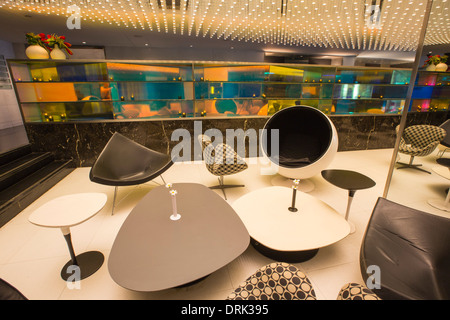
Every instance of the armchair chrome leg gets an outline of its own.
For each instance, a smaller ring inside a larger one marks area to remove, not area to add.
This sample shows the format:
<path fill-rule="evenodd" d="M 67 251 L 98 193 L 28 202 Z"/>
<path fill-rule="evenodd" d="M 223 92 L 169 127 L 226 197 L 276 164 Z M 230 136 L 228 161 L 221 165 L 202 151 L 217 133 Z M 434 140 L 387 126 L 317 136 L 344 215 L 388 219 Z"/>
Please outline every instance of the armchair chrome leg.
<path fill-rule="evenodd" d="M 225 194 L 225 189 L 229 188 L 244 187 L 246 186 L 244 185 L 225 185 L 223 181 L 223 176 L 222 176 L 218 178 L 219 182 L 219 185 L 209 187 L 209 189 L 221 189 L 224 195 L 225 200 L 227 200 L 226 193 Z"/>
<path fill-rule="evenodd" d="M 396 163 L 403 165 L 397 168 L 398 169 L 403 169 L 408 168 L 415 169 L 430 174 L 432 173 L 428 171 L 418 167 L 423 165 L 421 164 L 413 164 L 414 156 L 411 156 L 410 160 L 408 164 L 402 162 L 398 162 Z"/>
<path fill-rule="evenodd" d="M 219 180 L 220 187 L 223 193 L 225 200 L 227 200 L 226 194 L 225 192 L 225 188 L 222 186 L 224 185 L 223 182 L 223 176 L 221 176 L 217 179 Z"/>

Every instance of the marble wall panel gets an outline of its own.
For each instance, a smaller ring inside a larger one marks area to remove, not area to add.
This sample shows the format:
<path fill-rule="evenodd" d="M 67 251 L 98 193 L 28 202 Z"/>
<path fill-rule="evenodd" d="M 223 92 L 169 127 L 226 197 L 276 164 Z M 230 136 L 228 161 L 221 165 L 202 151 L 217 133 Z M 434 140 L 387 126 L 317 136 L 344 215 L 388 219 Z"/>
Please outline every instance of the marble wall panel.
<path fill-rule="evenodd" d="M 182 138 L 172 141 L 174 130 L 183 129 L 191 136 L 190 160 L 199 160 L 201 156 L 199 146 L 195 147 L 196 135 L 209 129 L 218 129 L 225 138 L 227 129 L 240 129 L 244 130 L 253 129 L 257 132 L 264 127 L 268 117 L 260 117 L 258 118 L 194 119 L 183 119 L 148 121 L 122 121 L 78 123 L 27 123 L 26 128 L 33 151 L 52 151 L 58 159 L 72 159 L 78 167 L 92 166 L 98 156 L 114 132 L 118 132 L 131 139 L 151 149 L 169 154 Z M 395 128 L 400 122 L 400 115 L 373 115 L 354 116 L 329 116 L 337 129 L 339 140 L 339 151 L 367 150 L 372 149 L 393 148 L 396 140 Z M 435 112 L 433 113 L 412 113 L 408 115 L 407 126 L 414 124 L 430 124 L 439 125 L 447 119 L 447 112 Z"/>

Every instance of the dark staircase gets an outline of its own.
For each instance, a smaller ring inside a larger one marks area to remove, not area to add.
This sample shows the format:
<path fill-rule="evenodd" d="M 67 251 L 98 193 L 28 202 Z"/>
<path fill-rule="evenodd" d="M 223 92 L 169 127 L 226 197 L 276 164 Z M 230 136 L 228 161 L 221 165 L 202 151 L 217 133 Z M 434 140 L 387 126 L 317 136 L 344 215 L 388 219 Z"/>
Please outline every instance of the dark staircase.
<path fill-rule="evenodd" d="M 0 154 L 0 228 L 13 218 L 25 208 L 37 199 L 72 171 L 74 170 L 71 160 L 56 160 L 51 152 L 32 152 L 31 145 L 27 145 L 8 152 Z"/>

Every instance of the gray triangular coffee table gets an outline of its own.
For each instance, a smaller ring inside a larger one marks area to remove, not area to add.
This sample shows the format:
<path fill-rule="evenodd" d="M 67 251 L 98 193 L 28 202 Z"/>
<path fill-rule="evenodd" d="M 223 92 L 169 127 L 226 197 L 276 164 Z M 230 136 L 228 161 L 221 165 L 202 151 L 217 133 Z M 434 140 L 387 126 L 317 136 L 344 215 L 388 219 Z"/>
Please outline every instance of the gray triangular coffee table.
<path fill-rule="evenodd" d="M 136 291 L 148 292 L 162 290 L 189 284 L 205 277 L 228 264 L 244 252 L 248 247 L 250 239 L 247 229 L 233 209 L 224 199 L 204 185 L 192 183 L 175 183 L 172 188 L 177 191 L 176 198 L 177 208 L 181 218 L 177 220 L 172 220 L 172 202 L 169 190 L 164 186 L 157 187 L 144 196 L 131 212 L 121 227 L 113 244 L 109 258 L 108 265 L 109 272 L 113 280 L 122 287 Z"/>

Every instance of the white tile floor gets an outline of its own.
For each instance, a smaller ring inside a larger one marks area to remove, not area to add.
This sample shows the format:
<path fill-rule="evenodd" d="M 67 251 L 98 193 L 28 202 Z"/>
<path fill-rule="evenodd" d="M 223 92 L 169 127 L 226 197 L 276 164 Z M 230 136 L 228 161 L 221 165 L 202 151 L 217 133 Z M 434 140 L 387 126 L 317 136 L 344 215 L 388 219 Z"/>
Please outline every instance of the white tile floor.
<path fill-rule="evenodd" d="M 133 292 L 119 286 L 110 277 L 107 267 L 107 261 L 112 244 L 121 225 L 137 202 L 156 185 L 149 183 L 135 187 L 120 187 L 119 202 L 115 214 L 111 216 L 111 201 L 114 188 L 91 183 L 88 176 L 90 168 L 78 168 L 12 220 L 0 229 L 0 277 L 16 286 L 30 299 L 62 299 L 66 300 L 91 299 L 107 300 L 134 299 L 222 300 L 237 286 L 257 269 L 272 261 L 260 254 L 251 246 L 237 259 L 200 282 L 191 286 L 150 293 Z M 359 249 L 364 230 L 377 198 L 382 195 L 392 154 L 392 149 L 365 151 L 339 152 L 330 167 L 358 171 L 371 177 L 378 184 L 373 188 L 356 192 L 349 218 L 355 223 L 357 231 L 334 245 L 321 249 L 313 259 L 296 265 L 307 274 L 314 286 L 318 299 L 334 301 L 342 285 L 350 281 L 363 283 L 359 266 Z M 60 277 L 60 270 L 69 259 L 66 244 L 59 229 L 42 228 L 31 224 L 27 219 L 31 212 L 47 201 L 58 196 L 79 192 L 105 192 L 109 198 L 107 205 L 94 217 L 81 225 L 72 228 L 72 237 L 76 254 L 91 250 L 100 250 L 105 256 L 106 261 L 97 273 L 79 283 L 80 289 L 69 288 Z M 430 198 L 444 198 L 446 189 L 450 182 L 436 173 L 428 174 L 405 169 L 395 170 L 388 198 L 429 212 L 449 217 L 450 215 L 429 206 L 426 201 Z M 212 186 L 218 181 L 206 169 L 202 163 L 177 164 L 164 174 L 165 182 L 196 182 Z M 228 202 L 232 205 L 237 198 L 250 191 L 271 185 L 271 176 L 260 176 L 260 164 L 252 164 L 247 171 L 226 178 L 228 183 L 244 182 L 247 187 L 227 190 Z M 310 179 L 316 186 L 310 194 L 319 198 L 344 215 L 347 202 L 347 192 L 329 184 L 319 175 Z M 425 158 L 416 158 L 428 169 L 438 166 L 435 162 L 437 152 Z M 401 155 L 402 160 L 407 161 L 407 156 Z"/>

